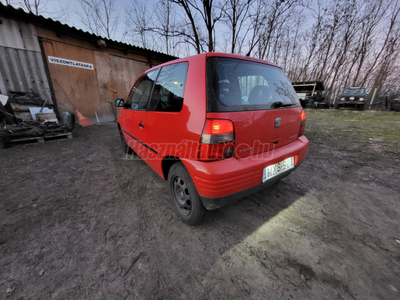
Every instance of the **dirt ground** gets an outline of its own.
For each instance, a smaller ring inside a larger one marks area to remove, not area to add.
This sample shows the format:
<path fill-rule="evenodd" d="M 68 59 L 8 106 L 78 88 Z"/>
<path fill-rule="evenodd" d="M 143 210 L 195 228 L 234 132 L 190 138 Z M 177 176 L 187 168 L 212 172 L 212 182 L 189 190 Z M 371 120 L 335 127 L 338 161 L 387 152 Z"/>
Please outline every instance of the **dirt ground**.
<path fill-rule="evenodd" d="M 341 136 L 342 128 L 332 135 L 320 130 L 324 124 L 324 118 L 309 111 L 306 133 L 311 142 L 308 156 L 303 164 L 284 180 L 231 206 L 214 211 L 208 221 L 197 227 L 190 227 L 181 222 L 174 213 L 166 185 L 143 161 L 127 158 L 121 149 L 116 125 L 112 123 L 75 130 L 73 139 L 53 141 L 45 144 L 20 145 L 0 150 L 0 299 L 400 299 L 400 151 L 398 145 L 385 143 L 379 138 L 356 139 L 346 135 Z"/>

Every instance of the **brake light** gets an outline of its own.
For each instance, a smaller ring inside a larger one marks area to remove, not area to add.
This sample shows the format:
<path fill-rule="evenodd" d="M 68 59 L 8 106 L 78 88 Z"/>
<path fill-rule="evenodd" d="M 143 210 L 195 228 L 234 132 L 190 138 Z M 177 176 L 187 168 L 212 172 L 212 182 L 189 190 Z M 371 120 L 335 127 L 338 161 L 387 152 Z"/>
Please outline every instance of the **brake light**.
<path fill-rule="evenodd" d="M 302 111 L 301 116 L 301 120 L 302 122 L 306 120 L 306 116 L 304 111 Z"/>
<path fill-rule="evenodd" d="M 304 135 L 306 122 L 306 116 L 304 111 L 302 111 L 301 116 L 301 120 L 299 132 L 298 137 L 299 137 L 303 135 Z"/>
<path fill-rule="evenodd" d="M 233 123 L 229 120 L 207 119 L 201 138 L 199 153 L 199 160 L 208 161 L 230 158 L 234 155 L 234 130 Z"/>
<path fill-rule="evenodd" d="M 220 134 L 229 133 L 233 132 L 233 125 L 231 121 L 227 120 L 219 120 L 213 119 L 215 120 L 207 120 L 203 135 L 204 134 Z"/>

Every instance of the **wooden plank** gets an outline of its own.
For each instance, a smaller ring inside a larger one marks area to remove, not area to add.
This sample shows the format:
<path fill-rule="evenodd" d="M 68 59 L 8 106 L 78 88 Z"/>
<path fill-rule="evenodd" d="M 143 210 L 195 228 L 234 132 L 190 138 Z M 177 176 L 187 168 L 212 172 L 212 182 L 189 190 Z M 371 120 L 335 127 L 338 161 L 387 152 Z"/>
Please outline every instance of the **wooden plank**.
<path fill-rule="evenodd" d="M 10 139 L 2 142 L 6 145 L 10 144 L 25 143 L 32 142 L 43 143 L 54 140 L 63 139 L 72 139 L 73 137 L 72 132 L 68 132 L 66 133 L 52 134 L 48 134 L 44 136 L 36 137 L 26 137 L 22 138 Z"/>
<path fill-rule="evenodd" d="M 73 136 L 72 137 L 72 133 L 69 132 L 67 133 L 52 134 L 48 134 L 42 137 L 47 141 L 48 140 L 56 139 L 65 138 L 71 139 Z"/>

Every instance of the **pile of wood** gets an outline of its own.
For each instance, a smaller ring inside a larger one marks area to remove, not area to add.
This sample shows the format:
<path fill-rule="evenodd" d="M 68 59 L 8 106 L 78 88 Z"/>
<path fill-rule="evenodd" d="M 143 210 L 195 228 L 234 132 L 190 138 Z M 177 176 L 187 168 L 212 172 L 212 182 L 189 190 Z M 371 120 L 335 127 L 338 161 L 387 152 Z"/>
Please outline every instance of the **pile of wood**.
<path fill-rule="evenodd" d="M 62 138 L 72 138 L 72 133 L 68 131 L 67 126 L 60 125 L 54 122 L 50 122 L 42 123 L 38 121 L 25 121 L 17 124 L 9 125 L 3 125 L 0 131 L 0 140 L 5 148 L 8 148 L 17 143 L 22 143 L 33 142 L 44 143 L 45 141 Z"/>
<path fill-rule="evenodd" d="M 20 115 L 16 115 L 9 101 L 5 101 L 5 105 L 2 105 L 4 101 L 0 101 L 0 141 L 5 148 L 11 147 L 13 144 L 33 142 L 43 143 L 49 140 L 61 138 L 72 138 L 71 128 L 68 124 L 64 125 L 58 123 L 58 120 L 52 120 L 40 119 L 36 120 L 30 119 L 23 119 Z"/>

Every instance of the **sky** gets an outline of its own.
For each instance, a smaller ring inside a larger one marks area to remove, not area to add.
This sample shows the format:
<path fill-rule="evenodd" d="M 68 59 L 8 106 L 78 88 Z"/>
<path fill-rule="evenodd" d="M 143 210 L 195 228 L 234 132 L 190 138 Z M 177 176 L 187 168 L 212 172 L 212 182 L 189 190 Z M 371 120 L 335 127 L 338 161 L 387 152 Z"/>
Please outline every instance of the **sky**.
<path fill-rule="evenodd" d="M 82 22 L 79 17 L 78 12 L 83 10 L 79 0 L 38 0 L 44 4 L 41 15 L 47 18 L 57 20 L 66 25 L 80 29 L 84 31 L 89 31 Z M 143 47 L 143 45 L 133 41 L 131 37 L 127 37 L 125 33 L 126 30 L 125 21 L 127 17 L 126 11 L 128 6 L 129 7 L 136 1 L 143 3 L 147 6 L 147 10 L 151 12 L 155 10 L 156 2 L 159 0 L 115 0 L 115 11 L 119 21 L 119 25 L 112 39 L 137 46 Z M 195 49 L 187 45 L 186 47 L 182 47 L 182 52 L 176 53 L 170 53 L 171 55 L 180 56 L 184 55 L 185 56 L 196 54 Z M 152 45 L 150 40 L 149 45 L 145 47 L 153 50 L 166 53 L 165 49 L 160 49 L 156 46 Z M 21 7 L 16 3 L 24 1 L 22 0 L 9 0 L 15 8 Z M 60 11 L 64 11 L 63 17 L 59 18 L 57 17 Z M 0 0 L 4 5 L 6 0 Z M 33 2 L 35 0 L 29 0 Z"/>
<path fill-rule="evenodd" d="M 79 0 L 39 0 L 43 6 L 40 14 L 45 17 L 60 21 L 62 23 L 81 29 L 85 31 L 89 31 L 81 21 L 78 13 L 83 10 Z M 132 5 L 136 1 L 143 3 L 147 6 L 147 11 L 155 11 L 157 0 L 115 0 L 115 12 L 119 20 L 119 25 L 112 39 L 129 44 L 135 44 L 135 46 L 144 47 L 158 51 L 165 52 L 165 49 L 158 49 L 159 47 L 154 45 L 154 41 L 148 40 L 148 45 L 143 45 L 139 42 L 131 39 L 133 37 L 126 37 L 125 33 L 126 29 L 124 22 L 127 18 L 126 9 Z M 172 55 L 180 56 L 184 53 L 184 56 L 195 54 L 195 49 L 187 44 L 186 47 L 182 47 L 178 50 L 174 49 L 170 50 Z M 219 39 L 224 37 L 227 29 L 220 23 L 216 23 L 216 38 Z M 219 41 L 216 45 L 216 51 L 221 52 L 230 51 L 223 42 Z M 303 13 L 308 14 L 309 12 L 310 16 L 305 18 L 310 25 L 315 20 L 311 15 L 311 11 L 304 10 Z M 17 3 L 24 0 L 7 0 L 13 3 L 13 7 L 18 7 Z M 58 16 L 60 11 L 64 11 L 64 14 L 59 18 Z M 4 4 L 6 0 L 0 0 Z M 32 2 L 35 0 L 28 0 Z"/>
<path fill-rule="evenodd" d="M 44 13 L 40 14 L 45 17 L 59 20 L 62 23 L 75 27 L 82 30 L 87 31 L 87 30 L 82 23 L 78 15 L 79 10 L 81 10 L 81 6 L 79 0 L 41 0 L 41 2 L 45 4 Z M 115 39 L 121 41 L 123 36 L 124 31 L 124 27 L 123 23 L 125 16 L 125 7 L 131 3 L 131 0 L 115 0 L 115 9 L 119 17 L 121 23 L 116 34 Z M 14 7 L 18 8 L 20 6 L 15 4 L 19 1 L 17 0 L 10 0 Z M 65 11 L 65 14 L 59 19 L 56 17 L 60 11 Z M 6 0 L 0 0 L 4 5 Z M 145 3 L 149 3 L 149 1 L 145 1 Z"/>

